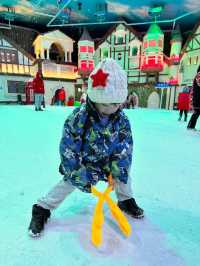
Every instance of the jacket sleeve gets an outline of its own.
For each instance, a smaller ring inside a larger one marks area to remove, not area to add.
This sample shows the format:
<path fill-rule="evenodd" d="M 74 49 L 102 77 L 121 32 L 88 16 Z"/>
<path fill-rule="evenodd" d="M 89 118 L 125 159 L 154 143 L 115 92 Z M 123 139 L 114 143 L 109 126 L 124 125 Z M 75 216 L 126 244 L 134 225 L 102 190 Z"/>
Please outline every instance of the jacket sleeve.
<path fill-rule="evenodd" d="M 111 158 L 110 166 L 111 172 L 114 178 L 119 180 L 124 183 L 127 183 L 130 169 L 132 162 L 132 156 L 133 142 L 131 129 L 130 124 L 128 118 L 124 115 L 119 127 L 119 141 L 116 146 L 112 155 Z"/>
<path fill-rule="evenodd" d="M 83 191 L 91 192 L 84 188 L 88 184 L 92 184 L 94 181 L 91 174 L 82 163 L 81 152 L 82 140 L 82 136 L 84 128 L 84 124 L 86 117 L 80 114 L 82 113 L 78 107 L 69 117 L 65 122 L 64 126 L 63 133 L 60 144 L 60 149 L 61 165 L 64 176 L 64 180 L 69 180 L 73 185 L 77 187 Z"/>

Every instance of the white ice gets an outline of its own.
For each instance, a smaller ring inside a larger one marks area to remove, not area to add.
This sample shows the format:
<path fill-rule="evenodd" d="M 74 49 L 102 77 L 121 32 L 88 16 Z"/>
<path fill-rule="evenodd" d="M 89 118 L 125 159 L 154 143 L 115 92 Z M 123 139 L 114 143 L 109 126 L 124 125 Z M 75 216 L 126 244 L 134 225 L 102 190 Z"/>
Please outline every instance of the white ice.
<path fill-rule="evenodd" d="M 91 222 L 96 200 L 92 195 L 83 193 L 77 190 L 64 201 L 58 209 L 54 211 L 43 235 L 38 239 L 33 239 L 28 236 L 27 231 L 31 216 L 31 208 L 32 204 L 62 178 L 58 173 L 59 157 L 58 148 L 64 120 L 73 109 L 68 107 L 49 107 L 43 112 L 35 112 L 32 106 L 6 106 L 0 105 L 0 240 L 0 266 L 126 266 L 200 266 L 200 260 L 200 132 L 188 131 L 184 122 L 178 122 L 178 111 L 140 109 L 126 110 L 127 115 L 130 119 L 134 136 L 134 148 L 132 172 L 134 195 L 138 203 L 145 211 L 145 218 L 141 220 L 128 219 L 132 226 L 132 236 L 127 239 L 122 235 L 112 218 L 107 208 L 105 208 L 106 217 L 103 232 L 104 237 L 102 246 L 98 249 L 91 245 Z M 200 130 L 200 121 L 196 127 Z"/>

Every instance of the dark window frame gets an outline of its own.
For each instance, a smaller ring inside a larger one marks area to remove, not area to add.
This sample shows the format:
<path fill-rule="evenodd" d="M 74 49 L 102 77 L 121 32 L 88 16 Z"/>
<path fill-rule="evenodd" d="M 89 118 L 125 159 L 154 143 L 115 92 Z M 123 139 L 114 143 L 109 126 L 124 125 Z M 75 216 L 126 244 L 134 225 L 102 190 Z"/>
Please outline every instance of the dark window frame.
<path fill-rule="evenodd" d="M 25 81 L 19 81 L 11 80 L 7 80 L 7 86 L 9 95 L 10 94 L 25 94 Z"/>
<path fill-rule="evenodd" d="M 16 64 L 19 64 L 19 62 L 17 50 L 9 49 L 0 48 L 0 63 Z M 2 54 L 4 54 L 4 60 L 2 60 Z M 15 56 L 15 60 L 13 60 L 13 53 Z M 7 59 L 10 58 L 9 60 Z"/>

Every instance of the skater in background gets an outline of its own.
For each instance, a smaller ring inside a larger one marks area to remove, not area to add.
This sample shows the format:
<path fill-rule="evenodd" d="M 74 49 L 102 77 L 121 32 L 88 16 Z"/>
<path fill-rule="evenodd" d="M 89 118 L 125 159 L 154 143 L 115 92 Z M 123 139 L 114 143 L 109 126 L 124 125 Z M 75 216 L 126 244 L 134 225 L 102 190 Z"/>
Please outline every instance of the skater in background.
<path fill-rule="evenodd" d="M 129 94 L 126 99 L 124 103 L 121 104 L 121 108 L 124 109 L 122 108 L 127 109 L 133 109 L 135 107 L 136 103 L 136 97 L 133 93 L 133 92 Z"/>
<path fill-rule="evenodd" d="M 74 106 L 75 100 L 74 96 L 70 95 L 72 96 L 69 96 L 67 103 L 67 106 Z"/>
<path fill-rule="evenodd" d="M 62 88 L 56 90 L 54 95 L 52 99 L 52 105 L 65 106 L 66 98 L 66 93 L 64 87 L 60 87 Z"/>
<path fill-rule="evenodd" d="M 123 109 L 129 109 L 130 108 L 129 97 L 128 95 L 126 99 L 120 106 L 120 108 Z"/>
<path fill-rule="evenodd" d="M 65 106 L 66 95 L 64 87 L 61 87 L 58 92 L 57 95 L 57 105 L 64 106 Z"/>
<path fill-rule="evenodd" d="M 128 98 L 128 104 L 129 102 L 128 106 L 129 104 L 129 109 L 133 109 L 135 107 L 136 103 L 136 97 L 133 92 L 131 93 L 130 94 Z"/>
<path fill-rule="evenodd" d="M 199 65 L 197 72 L 197 73 L 193 81 L 193 92 L 192 99 L 193 109 L 193 113 L 188 124 L 187 128 L 190 129 L 195 129 L 196 124 L 199 116 L 200 114 L 200 67 Z"/>
<path fill-rule="evenodd" d="M 185 87 L 184 87 L 182 91 L 182 92 L 179 93 L 178 98 L 178 102 L 179 116 L 178 121 L 181 121 L 181 119 L 184 112 L 184 121 L 188 121 L 187 120 L 188 111 L 190 110 L 190 92 L 189 88 Z"/>
<path fill-rule="evenodd" d="M 43 109 L 41 108 L 43 100 L 44 100 L 44 95 L 45 91 L 44 87 L 44 83 L 43 81 L 41 72 L 38 71 L 35 78 L 34 77 L 33 84 L 34 95 L 35 103 L 35 111 L 43 111 Z"/>
<path fill-rule="evenodd" d="M 80 98 L 80 103 L 82 104 L 86 102 L 87 95 L 86 92 L 83 92 Z"/>
<path fill-rule="evenodd" d="M 127 76 L 125 71 L 119 66 L 115 60 L 107 58 L 100 62 L 90 75 L 88 82 L 87 99 L 86 103 L 75 109 L 71 115 L 65 121 L 63 133 L 60 144 L 60 152 L 61 162 L 59 170 L 64 177 L 58 184 L 54 186 L 48 194 L 41 198 L 33 205 L 32 212 L 32 217 L 29 228 L 30 235 L 35 237 L 39 236 L 51 214 L 51 211 L 58 207 L 61 202 L 77 188 L 83 192 L 91 193 L 91 186 L 96 185 L 99 180 L 108 182 L 108 177 L 111 172 L 113 177 L 113 181 L 112 185 L 115 190 L 117 196 L 119 208 L 123 211 L 135 218 L 141 218 L 144 216 L 143 211 L 137 204 L 133 196 L 131 185 L 130 167 L 131 169 L 133 143 L 131 129 L 129 121 L 123 111 L 119 108 L 121 103 L 125 102 L 127 95 Z"/>

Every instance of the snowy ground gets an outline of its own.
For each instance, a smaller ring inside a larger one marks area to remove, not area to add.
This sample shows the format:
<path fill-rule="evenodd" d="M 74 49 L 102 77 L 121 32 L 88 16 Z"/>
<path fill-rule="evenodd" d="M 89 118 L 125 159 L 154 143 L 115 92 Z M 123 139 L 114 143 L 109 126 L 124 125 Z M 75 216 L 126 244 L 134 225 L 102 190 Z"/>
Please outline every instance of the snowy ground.
<path fill-rule="evenodd" d="M 105 207 L 106 219 L 104 226 L 104 238 L 103 245 L 98 249 L 92 246 L 90 240 L 90 228 L 92 216 L 96 200 L 93 196 L 75 191 L 53 214 L 47 226 L 43 236 L 39 239 L 32 239 L 26 234 L 31 215 L 31 205 L 41 196 L 45 193 L 61 178 L 57 171 L 59 160 L 58 148 L 64 120 L 73 109 L 58 107 L 47 107 L 46 112 L 34 112 L 32 106 L 0 106 L 0 190 L 0 266 L 86 266 L 200 266 L 200 202 L 199 198 L 200 184 L 200 132 L 186 131 L 186 123 L 177 121 L 178 115 L 177 111 L 166 111 L 141 109 L 125 111 L 130 118 L 133 129 L 135 142 L 134 157 L 134 166 L 132 170 L 134 194 L 139 204 L 144 208 L 146 216 L 143 220 L 134 220 L 129 217 L 133 232 L 129 239 L 125 239 L 110 216 L 109 210 Z M 200 130 L 200 121 L 197 126 Z"/>

